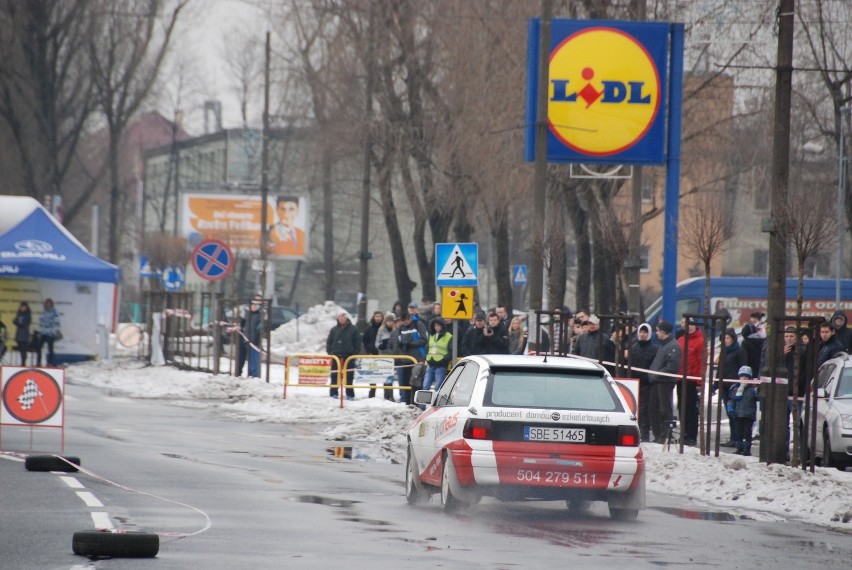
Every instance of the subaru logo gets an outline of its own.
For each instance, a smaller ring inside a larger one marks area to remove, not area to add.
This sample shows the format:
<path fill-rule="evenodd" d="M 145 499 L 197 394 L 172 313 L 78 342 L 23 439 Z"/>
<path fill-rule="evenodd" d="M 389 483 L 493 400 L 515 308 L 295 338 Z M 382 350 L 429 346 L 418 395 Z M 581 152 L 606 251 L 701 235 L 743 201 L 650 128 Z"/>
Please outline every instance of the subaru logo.
<path fill-rule="evenodd" d="M 32 239 L 22 240 L 15 243 L 15 248 L 21 252 L 44 253 L 52 251 L 53 249 L 52 245 L 44 241 Z"/>
<path fill-rule="evenodd" d="M 551 418 L 555 421 L 561 420 L 560 419 L 561 417 L 559 412 L 554 412 L 551 414 Z"/>

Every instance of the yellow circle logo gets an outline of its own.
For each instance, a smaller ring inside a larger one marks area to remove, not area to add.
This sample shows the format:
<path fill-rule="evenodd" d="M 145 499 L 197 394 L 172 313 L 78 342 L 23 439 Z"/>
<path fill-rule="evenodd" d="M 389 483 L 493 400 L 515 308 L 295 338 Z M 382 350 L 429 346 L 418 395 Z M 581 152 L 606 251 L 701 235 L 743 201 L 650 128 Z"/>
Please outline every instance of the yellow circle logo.
<path fill-rule="evenodd" d="M 608 27 L 595 27 L 582 30 L 566 38 L 551 53 L 549 68 L 548 122 L 552 133 L 564 144 L 576 152 L 599 157 L 617 154 L 628 149 L 640 140 L 653 124 L 660 106 L 660 76 L 654 61 L 642 44 L 625 32 Z"/>

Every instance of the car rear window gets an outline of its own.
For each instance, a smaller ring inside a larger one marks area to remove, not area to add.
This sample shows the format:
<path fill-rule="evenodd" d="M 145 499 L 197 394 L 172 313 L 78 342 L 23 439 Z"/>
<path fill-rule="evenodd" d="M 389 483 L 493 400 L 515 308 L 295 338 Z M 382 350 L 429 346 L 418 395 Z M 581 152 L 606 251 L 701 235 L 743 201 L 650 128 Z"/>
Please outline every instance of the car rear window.
<path fill-rule="evenodd" d="M 602 375 L 580 371 L 541 371 L 517 369 L 501 370 L 494 370 L 485 395 L 486 405 L 497 407 L 516 407 L 621 412 L 623 408 L 609 383 Z"/>

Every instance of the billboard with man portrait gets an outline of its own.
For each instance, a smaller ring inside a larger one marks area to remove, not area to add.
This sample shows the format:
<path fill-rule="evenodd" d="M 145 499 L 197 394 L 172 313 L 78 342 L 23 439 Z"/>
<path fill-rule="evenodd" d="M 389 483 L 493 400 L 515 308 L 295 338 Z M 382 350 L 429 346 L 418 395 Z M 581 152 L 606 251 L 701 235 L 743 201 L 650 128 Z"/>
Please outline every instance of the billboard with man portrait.
<path fill-rule="evenodd" d="M 214 239 L 224 241 L 237 256 L 260 258 L 261 222 L 261 196 L 247 195 L 202 193 L 185 193 L 182 200 L 180 232 L 192 247 L 205 240 Z M 309 203 L 307 196 L 281 195 L 267 198 L 268 259 L 305 259 L 309 248 L 307 226 Z"/>

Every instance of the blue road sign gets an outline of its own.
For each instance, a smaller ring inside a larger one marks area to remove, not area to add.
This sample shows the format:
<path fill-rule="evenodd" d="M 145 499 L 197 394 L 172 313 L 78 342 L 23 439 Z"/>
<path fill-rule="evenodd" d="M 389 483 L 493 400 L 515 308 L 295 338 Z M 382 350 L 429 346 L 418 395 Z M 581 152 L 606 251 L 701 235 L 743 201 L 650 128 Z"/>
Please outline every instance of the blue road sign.
<path fill-rule="evenodd" d="M 234 257 L 229 247 L 223 241 L 210 239 L 203 241 L 196 246 L 192 254 L 192 261 L 193 267 L 198 275 L 203 279 L 211 281 L 217 281 L 223 279 L 229 275 L 234 265 Z"/>
<path fill-rule="evenodd" d="M 437 243 L 435 253 L 436 285 L 443 287 L 469 286 L 474 287 L 478 285 L 477 269 L 478 265 L 478 243 Z"/>
<path fill-rule="evenodd" d="M 164 269 L 162 273 L 162 280 L 163 286 L 166 291 L 179 291 L 185 285 L 185 277 L 183 268 L 172 265 Z"/>
<path fill-rule="evenodd" d="M 527 284 L 527 265 L 514 265 L 513 268 L 513 281 L 514 285 L 523 285 Z"/>
<path fill-rule="evenodd" d="M 140 277 L 146 278 L 155 277 L 159 276 L 159 272 L 152 267 L 151 267 L 148 256 L 140 256 Z"/>

